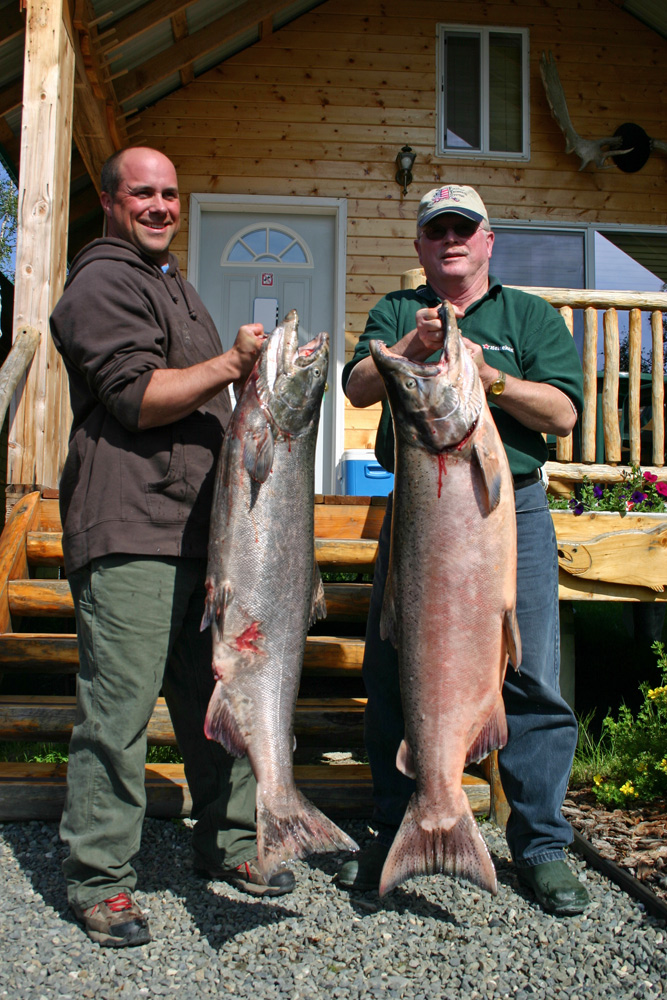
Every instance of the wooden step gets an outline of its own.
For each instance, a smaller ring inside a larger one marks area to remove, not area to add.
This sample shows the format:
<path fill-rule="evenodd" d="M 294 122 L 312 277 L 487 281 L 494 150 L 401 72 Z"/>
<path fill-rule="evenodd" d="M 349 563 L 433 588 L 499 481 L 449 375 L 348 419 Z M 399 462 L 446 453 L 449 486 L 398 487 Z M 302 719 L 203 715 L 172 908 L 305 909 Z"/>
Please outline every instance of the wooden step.
<path fill-rule="evenodd" d="M 66 765 L 42 764 L 0 763 L 0 823 L 33 820 L 59 820 L 65 799 Z M 316 805 L 334 819 L 370 819 L 372 786 L 369 765 L 351 764 L 347 765 L 305 765 L 295 767 L 295 778 L 302 792 Z M 184 817 L 190 815 L 191 801 L 182 765 L 150 765 L 146 765 L 147 815 L 160 818 Z M 490 807 L 489 785 L 482 779 L 464 774 L 463 785 L 475 816 L 487 815 Z"/>
<path fill-rule="evenodd" d="M 377 553 L 377 542 L 373 539 L 337 539 L 315 538 L 315 550 L 317 561 L 321 569 L 342 572 L 371 572 Z M 26 546 L 28 563 L 32 565 L 49 566 L 60 566 L 64 563 L 61 532 L 32 531 L 27 534 Z"/>
<path fill-rule="evenodd" d="M 348 750 L 363 746 L 363 720 L 366 698 L 300 698 L 297 703 L 294 722 L 295 737 L 299 748 L 316 747 L 328 750 Z M 76 698 L 67 696 L 43 696 L 5 695 L 0 697 L 0 740 L 68 743 L 70 738 L 76 710 Z M 159 698 L 148 726 L 148 743 L 152 745 L 177 745 L 165 699 Z"/>
<path fill-rule="evenodd" d="M 79 663 L 76 634 L 69 633 L 5 633 L 0 636 L 0 670 L 63 674 L 77 672 Z M 331 636 L 307 636 L 303 668 L 304 675 L 313 674 L 324 677 L 350 676 L 360 672 L 363 658 L 364 640 L 360 638 Z"/>
<path fill-rule="evenodd" d="M 72 597 L 68 581 L 59 580 L 46 580 L 16 579 L 8 582 L 7 589 L 9 612 L 11 616 L 26 617 L 74 617 L 74 612 Z M 327 619 L 334 621 L 365 621 L 368 613 L 371 587 L 370 583 L 328 583 L 324 586 L 327 605 Z"/>

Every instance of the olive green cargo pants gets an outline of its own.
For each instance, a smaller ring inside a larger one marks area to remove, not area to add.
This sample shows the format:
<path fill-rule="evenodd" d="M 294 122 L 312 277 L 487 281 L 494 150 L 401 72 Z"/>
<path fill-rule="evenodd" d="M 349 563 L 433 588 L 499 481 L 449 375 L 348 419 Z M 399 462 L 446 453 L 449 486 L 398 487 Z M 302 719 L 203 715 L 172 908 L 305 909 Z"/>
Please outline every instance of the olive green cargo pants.
<path fill-rule="evenodd" d="M 178 558 L 147 558 L 121 555 L 99 558 L 69 576 L 76 612 L 80 665 L 77 687 L 77 711 L 69 751 L 67 795 L 60 831 L 71 852 L 64 863 L 69 902 L 82 909 L 136 886 L 136 874 L 130 862 L 139 849 L 146 803 L 145 790 L 146 729 L 161 688 L 167 701 L 193 802 L 195 863 L 233 867 L 256 856 L 255 819 L 255 781 L 247 758 L 234 759 L 218 744 L 205 738 L 203 724 L 213 685 L 210 629 L 199 632 L 204 605 L 205 560 Z"/>

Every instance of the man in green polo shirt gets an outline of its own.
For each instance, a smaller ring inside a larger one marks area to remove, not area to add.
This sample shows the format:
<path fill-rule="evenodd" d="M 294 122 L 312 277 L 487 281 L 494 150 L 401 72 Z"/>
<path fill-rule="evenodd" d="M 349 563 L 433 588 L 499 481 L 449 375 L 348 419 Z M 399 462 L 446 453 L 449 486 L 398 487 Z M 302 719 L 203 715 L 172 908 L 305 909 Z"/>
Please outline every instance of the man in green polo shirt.
<path fill-rule="evenodd" d="M 440 357 L 444 335 L 437 309 L 444 298 L 452 304 L 464 341 L 477 365 L 514 477 L 517 524 L 517 611 L 523 653 L 520 673 L 509 671 L 503 689 L 509 737 L 498 758 L 503 786 L 511 808 L 506 837 L 521 883 L 531 888 L 543 909 L 561 916 L 581 913 L 588 903 L 588 893 L 566 865 L 564 848 L 573 841 L 571 828 L 561 813 L 577 738 L 576 719 L 559 692 L 558 566 L 555 534 L 539 469 L 548 456 L 543 434 L 568 435 L 583 405 L 582 371 L 577 351 L 560 315 L 541 298 L 504 287 L 488 273 L 494 240 L 485 206 L 474 188 L 451 184 L 429 191 L 420 202 L 415 246 L 427 283 L 416 289 L 389 293 L 372 309 L 352 360 L 344 367 L 343 386 L 350 401 L 361 408 L 382 400 L 382 416 L 375 443 L 379 463 L 393 471 L 394 453 L 393 428 L 383 382 L 370 356 L 369 341 L 380 338 L 395 352 L 420 362 Z M 344 887 L 363 891 L 377 887 L 381 870 L 415 783 L 397 770 L 394 759 L 404 731 L 396 651 L 389 641 L 380 639 L 379 624 L 388 563 L 391 498 L 380 537 L 366 638 L 363 671 L 368 697 L 364 735 L 373 777 L 375 839 L 369 847 L 343 866 L 337 880 Z"/>

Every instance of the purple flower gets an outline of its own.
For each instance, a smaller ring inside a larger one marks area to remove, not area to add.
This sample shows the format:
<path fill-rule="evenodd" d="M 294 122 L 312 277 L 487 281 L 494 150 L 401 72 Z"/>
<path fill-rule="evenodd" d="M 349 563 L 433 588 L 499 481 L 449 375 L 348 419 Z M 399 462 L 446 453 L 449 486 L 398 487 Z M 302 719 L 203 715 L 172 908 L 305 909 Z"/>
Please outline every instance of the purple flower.
<path fill-rule="evenodd" d="M 581 515 L 584 511 L 584 505 L 582 501 L 577 502 L 576 500 L 570 500 L 570 506 L 572 509 L 575 516 Z"/>
<path fill-rule="evenodd" d="M 637 490 L 638 491 L 633 492 L 630 499 L 634 504 L 638 504 L 644 502 L 647 498 L 647 494 Z"/>
<path fill-rule="evenodd" d="M 604 492 L 603 487 L 599 485 L 595 485 L 593 489 L 593 494 L 596 499 L 602 499 Z"/>

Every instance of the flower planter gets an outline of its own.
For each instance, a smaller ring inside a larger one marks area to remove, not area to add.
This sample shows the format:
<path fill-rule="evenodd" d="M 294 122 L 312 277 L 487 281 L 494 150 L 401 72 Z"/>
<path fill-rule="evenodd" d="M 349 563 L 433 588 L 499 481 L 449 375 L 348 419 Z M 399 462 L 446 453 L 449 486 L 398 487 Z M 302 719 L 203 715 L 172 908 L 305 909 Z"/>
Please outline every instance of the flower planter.
<path fill-rule="evenodd" d="M 573 588 L 573 594 L 560 594 L 575 599 L 604 597 L 597 583 L 614 585 L 622 590 L 608 590 L 607 599 L 654 600 L 664 593 L 667 582 L 667 513 L 628 513 L 624 516 L 613 512 L 584 512 L 576 516 L 572 511 L 551 510 L 558 543 L 561 589 Z M 633 587 L 642 589 L 634 594 L 624 589 Z"/>

